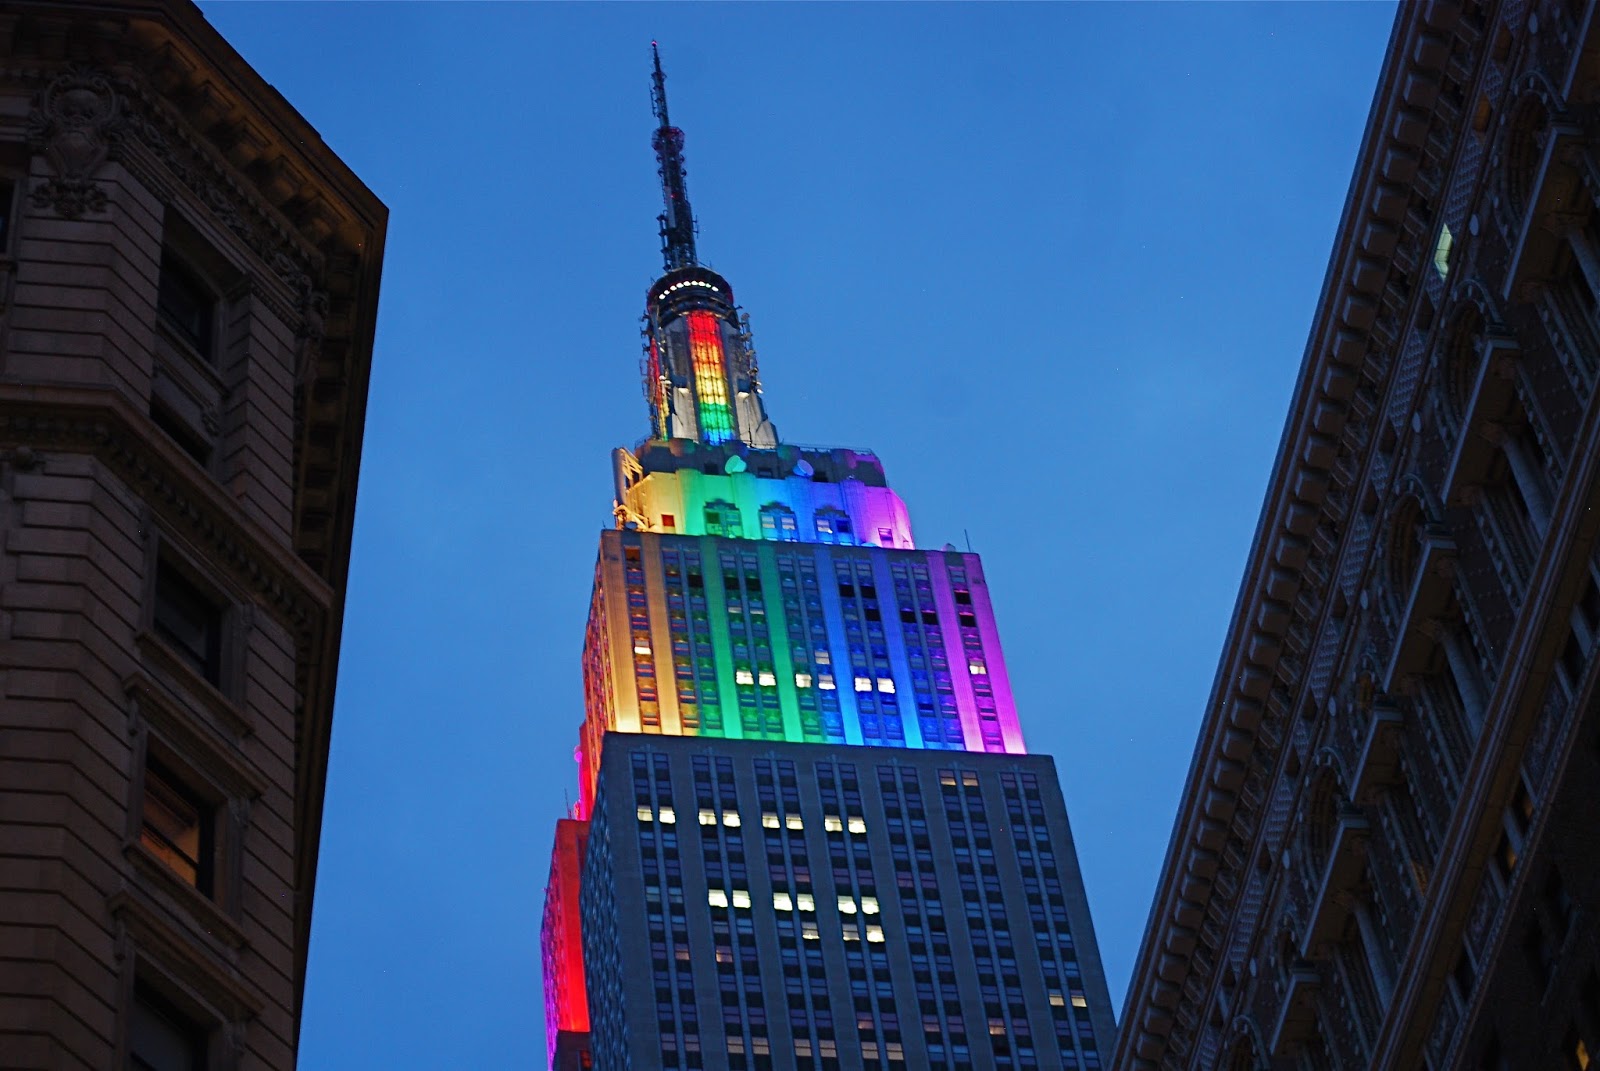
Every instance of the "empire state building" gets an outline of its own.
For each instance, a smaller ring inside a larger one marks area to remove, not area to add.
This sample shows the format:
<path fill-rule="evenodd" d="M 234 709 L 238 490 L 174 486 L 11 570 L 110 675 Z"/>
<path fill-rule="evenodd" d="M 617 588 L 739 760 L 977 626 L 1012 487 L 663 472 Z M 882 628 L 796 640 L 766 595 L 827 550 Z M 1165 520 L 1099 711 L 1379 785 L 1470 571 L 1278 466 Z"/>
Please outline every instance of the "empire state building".
<path fill-rule="evenodd" d="M 665 207 L 659 219 L 664 272 L 645 294 L 643 373 L 649 437 L 613 453 L 615 527 L 602 531 L 583 653 L 585 708 L 579 739 L 579 803 L 558 824 L 542 929 L 548 1053 L 551 1068 L 854 1071 L 1099 1068 L 1114 1039 L 1113 1017 L 1054 764 L 1025 748 L 982 563 L 976 554 L 918 545 L 907 510 L 872 452 L 785 443 L 766 412 L 750 329 L 727 279 L 700 264 L 685 177 L 683 132 L 671 124 L 659 54 L 653 69 L 654 143 Z"/>

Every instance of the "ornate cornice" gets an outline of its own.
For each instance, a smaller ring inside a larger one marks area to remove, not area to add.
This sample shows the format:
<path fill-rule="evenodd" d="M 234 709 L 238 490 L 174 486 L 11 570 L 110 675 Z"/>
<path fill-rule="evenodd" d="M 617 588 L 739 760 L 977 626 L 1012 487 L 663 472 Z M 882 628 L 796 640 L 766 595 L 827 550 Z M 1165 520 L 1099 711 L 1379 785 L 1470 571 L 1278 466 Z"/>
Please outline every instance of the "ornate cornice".
<path fill-rule="evenodd" d="M 160 517 L 208 553 L 208 560 L 227 569 L 229 578 L 255 595 L 261 604 L 296 634 L 310 634 L 334 603 L 334 592 L 279 539 L 242 515 L 214 483 L 143 415 L 132 409 L 120 393 L 103 389 L 18 387 L 0 383 L 0 449 L 12 465 L 25 469 L 37 463 L 40 452 L 70 450 L 94 455 L 138 491 Z"/>

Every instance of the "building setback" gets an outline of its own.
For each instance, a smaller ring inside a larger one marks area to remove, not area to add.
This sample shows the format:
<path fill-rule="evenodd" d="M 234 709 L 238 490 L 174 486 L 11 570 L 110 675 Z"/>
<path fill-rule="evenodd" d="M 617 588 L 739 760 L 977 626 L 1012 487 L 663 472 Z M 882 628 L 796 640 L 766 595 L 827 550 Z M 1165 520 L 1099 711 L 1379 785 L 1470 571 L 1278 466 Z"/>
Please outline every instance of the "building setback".
<path fill-rule="evenodd" d="M 558 828 L 543 924 L 548 1059 L 552 1068 L 840 1071 L 1101 1067 L 1114 1024 L 1055 774 L 1047 757 L 1027 756 L 981 561 L 976 554 L 917 546 L 906 509 L 871 452 L 786 444 L 766 414 L 749 326 L 726 278 L 699 265 L 683 170 L 683 134 L 669 122 L 659 59 L 654 71 L 655 136 L 665 206 L 660 221 L 665 272 L 647 291 L 642 369 L 651 431 L 642 443 L 613 453 L 615 528 L 602 533 L 584 649 L 585 715 L 579 736 L 580 802 Z"/>
<path fill-rule="evenodd" d="M 386 210 L 280 95 L 247 66 L 187 0 L 99 0 L 59 4 L 18 0 L 0 10 L 0 517 L 0 1066 L 18 1069 L 284 1069 L 294 1067 Z"/>
<path fill-rule="evenodd" d="M 775 1068 L 997 1067 L 1096 1068 L 1115 1033 L 1053 761 L 1041 756 L 698 739 L 612 732 L 606 736 L 582 895 L 596 1067 Z"/>
<path fill-rule="evenodd" d="M 1435 0 L 1401 4 L 1298 383 L 1125 1008 L 1115 1065 L 1124 1071 L 1185 1068 L 1586 1069 L 1600 1049 L 1600 880 L 1593 843 L 1600 767 L 1596 645 L 1600 640 L 1600 571 L 1595 548 L 1600 497 L 1600 220 L 1596 213 L 1600 33 L 1593 2 Z"/>

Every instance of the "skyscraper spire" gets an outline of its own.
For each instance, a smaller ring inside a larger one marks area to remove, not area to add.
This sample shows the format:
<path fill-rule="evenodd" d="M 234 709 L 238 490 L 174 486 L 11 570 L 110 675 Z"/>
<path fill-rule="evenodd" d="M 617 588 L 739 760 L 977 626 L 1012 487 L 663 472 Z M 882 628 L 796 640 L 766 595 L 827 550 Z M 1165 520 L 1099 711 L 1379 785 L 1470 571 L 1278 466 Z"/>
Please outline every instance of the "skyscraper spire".
<path fill-rule="evenodd" d="M 682 130 L 670 125 L 664 75 L 656 42 L 651 42 L 654 61 L 652 103 L 658 125 L 653 137 L 665 208 L 659 219 L 665 270 L 647 294 L 644 334 L 643 385 L 651 415 L 651 439 L 692 439 L 713 447 L 731 443 L 767 450 L 777 446 L 776 430 L 766 416 L 747 331 L 728 280 L 698 263 L 695 245 L 695 224 L 686 193 Z"/>
<path fill-rule="evenodd" d="M 652 98 L 653 112 L 659 123 L 652 140 L 658 161 L 658 172 L 662 184 L 664 211 L 659 217 L 665 271 L 697 265 L 694 218 L 687 197 L 683 154 L 684 136 L 682 131 L 670 124 L 663 71 L 656 42 L 651 41 L 654 65 Z"/>

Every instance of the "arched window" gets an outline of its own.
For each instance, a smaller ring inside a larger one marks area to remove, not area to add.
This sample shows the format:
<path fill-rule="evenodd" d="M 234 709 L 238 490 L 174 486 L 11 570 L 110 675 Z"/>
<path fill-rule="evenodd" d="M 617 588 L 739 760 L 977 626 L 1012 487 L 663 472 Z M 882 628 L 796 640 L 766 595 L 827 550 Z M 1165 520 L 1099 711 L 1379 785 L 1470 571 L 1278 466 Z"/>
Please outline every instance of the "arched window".
<path fill-rule="evenodd" d="M 1224 1065 L 1225 1071 L 1259 1071 L 1261 1064 L 1256 1054 L 1252 1039 L 1247 1035 L 1240 1035 L 1230 1048 Z"/>
<path fill-rule="evenodd" d="M 1538 173 L 1548 121 L 1548 112 L 1537 92 L 1528 92 L 1516 106 L 1509 121 L 1502 149 L 1505 189 L 1509 206 L 1519 222 L 1522 215 L 1527 209 Z"/>
<path fill-rule="evenodd" d="M 742 537 L 743 533 L 740 511 L 737 506 L 724 500 L 713 500 L 707 504 L 704 511 L 706 534 L 714 536 Z"/>
<path fill-rule="evenodd" d="M 761 508 L 760 515 L 762 538 L 770 540 L 789 541 L 798 541 L 798 535 L 796 517 L 792 509 L 782 504 L 770 503 Z"/>
<path fill-rule="evenodd" d="M 1342 795 L 1337 774 L 1331 767 L 1323 766 L 1314 775 L 1304 813 L 1302 832 L 1303 858 L 1308 880 L 1314 888 L 1318 885 L 1328 865 L 1338 828 L 1339 806 Z"/>
<path fill-rule="evenodd" d="M 833 507 L 825 507 L 816 511 L 815 522 L 818 540 L 823 543 L 846 545 L 853 545 L 855 540 L 849 515 Z"/>
<path fill-rule="evenodd" d="M 1441 373 L 1439 381 L 1439 398 L 1447 426 L 1458 435 L 1462 430 L 1473 391 L 1479 374 L 1483 351 L 1484 318 L 1477 307 L 1469 302 L 1465 304 L 1451 326 L 1446 343 L 1441 348 Z"/>

